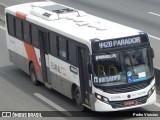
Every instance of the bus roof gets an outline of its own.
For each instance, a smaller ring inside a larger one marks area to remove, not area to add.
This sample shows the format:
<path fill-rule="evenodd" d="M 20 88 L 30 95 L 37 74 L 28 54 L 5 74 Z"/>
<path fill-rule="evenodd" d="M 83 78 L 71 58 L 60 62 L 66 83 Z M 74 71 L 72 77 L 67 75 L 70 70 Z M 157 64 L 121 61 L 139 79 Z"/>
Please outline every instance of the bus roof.
<path fill-rule="evenodd" d="M 83 40 L 86 42 L 90 42 L 90 40 L 94 39 L 105 40 L 109 39 L 120 38 L 130 36 L 139 35 L 141 31 L 132 28 L 113 22 L 104 19 L 91 15 L 79 10 L 50 1 L 46 1 L 44 2 L 39 2 L 27 3 L 13 6 L 6 8 L 6 12 L 14 15 L 18 12 L 22 13 L 22 14 L 26 15 L 26 20 L 30 22 L 38 25 L 68 37 L 77 40 Z"/>

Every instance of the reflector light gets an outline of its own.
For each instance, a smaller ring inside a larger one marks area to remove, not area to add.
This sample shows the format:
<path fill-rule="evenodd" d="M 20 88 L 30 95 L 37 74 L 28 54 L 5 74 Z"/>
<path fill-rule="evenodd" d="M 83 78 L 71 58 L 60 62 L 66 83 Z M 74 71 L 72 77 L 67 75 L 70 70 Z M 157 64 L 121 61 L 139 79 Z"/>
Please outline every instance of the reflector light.
<path fill-rule="evenodd" d="M 17 11 L 16 14 L 17 17 L 22 19 L 25 20 L 26 20 L 26 16 L 28 15 L 21 12 Z"/>

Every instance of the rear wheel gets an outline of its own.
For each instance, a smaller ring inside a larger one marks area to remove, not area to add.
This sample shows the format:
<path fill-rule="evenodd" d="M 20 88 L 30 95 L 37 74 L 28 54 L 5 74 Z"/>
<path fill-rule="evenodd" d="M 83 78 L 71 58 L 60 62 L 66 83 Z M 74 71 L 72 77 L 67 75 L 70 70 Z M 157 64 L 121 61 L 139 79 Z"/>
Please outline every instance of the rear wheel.
<path fill-rule="evenodd" d="M 35 86 L 38 86 L 40 83 L 37 79 L 36 71 L 33 63 L 31 63 L 30 68 L 30 76 L 32 81 Z"/>

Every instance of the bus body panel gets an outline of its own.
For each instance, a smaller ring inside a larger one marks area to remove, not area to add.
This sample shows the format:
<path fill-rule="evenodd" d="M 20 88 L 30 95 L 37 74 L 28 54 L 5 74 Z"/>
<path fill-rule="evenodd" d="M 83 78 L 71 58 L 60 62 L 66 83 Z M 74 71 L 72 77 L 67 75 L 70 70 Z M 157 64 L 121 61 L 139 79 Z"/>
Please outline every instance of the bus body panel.
<path fill-rule="evenodd" d="M 79 69 L 76 67 L 57 58 L 53 56 L 49 55 L 49 62 L 50 68 L 50 72 L 57 74 L 57 75 L 62 77 L 73 83 L 74 83 L 79 86 L 80 86 L 79 79 Z"/>
<path fill-rule="evenodd" d="M 79 69 L 76 67 L 61 60 L 53 56 L 49 55 L 49 61 L 51 81 L 52 88 L 65 95 L 69 97 L 70 98 L 72 98 L 72 93 L 71 89 L 73 84 L 77 84 L 75 85 L 80 86 L 79 79 Z"/>
<path fill-rule="evenodd" d="M 76 84 L 77 86 L 81 85 L 79 83 L 79 69 L 76 67 L 60 60 L 50 55 L 45 55 L 46 59 L 46 61 L 49 60 L 46 63 L 47 68 L 50 72 L 51 81 L 47 81 L 51 84 L 52 88 L 65 95 L 70 98 L 73 98 L 71 89 L 73 84 Z M 8 40 L 10 43 L 8 47 L 10 61 L 17 65 L 18 67 L 28 74 L 29 74 L 29 62 L 31 61 L 34 63 L 35 60 L 27 58 L 29 57 L 27 56 L 32 56 L 31 53 L 27 52 L 25 48 L 24 42 L 10 36 Z M 33 48 L 35 52 L 36 58 L 38 61 L 39 66 L 41 67 L 40 56 L 40 50 L 34 47 L 35 48 Z M 37 72 L 37 79 L 43 83 L 44 83 L 43 79 L 41 74 Z M 71 70 L 69 69 L 76 70 L 72 72 L 67 72 Z M 55 65 L 60 65 L 58 64 L 62 65 L 61 68 L 58 68 L 60 67 Z M 63 71 L 58 71 L 61 69 Z M 33 46 L 28 45 L 31 47 Z M 35 66 L 37 67 L 36 63 Z M 77 70 L 77 73 L 73 73 L 76 72 Z M 13 43 L 14 40 L 14 45 Z M 18 51 L 17 53 L 15 52 Z"/>
<path fill-rule="evenodd" d="M 22 41 L 11 36 L 9 36 L 7 42 L 8 40 L 9 45 L 8 43 L 8 48 L 10 61 L 17 65 L 20 68 L 25 72 L 28 74 L 30 74 L 29 71 L 29 63 L 32 62 L 34 63 L 36 69 L 37 68 L 39 67 L 37 66 L 41 66 L 41 65 L 38 59 L 40 59 L 40 56 L 39 49 L 35 48 L 28 44 L 23 42 L 24 41 Z M 39 81 L 43 82 L 41 74 L 38 72 L 37 71 L 37 76 Z M 29 47 L 26 47 L 27 46 Z"/>
<path fill-rule="evenodd" d="M 25 49 L 24 44 L 23 42 L 11 36 L 9 36 L 8 39 L 8 44 L 9 42 L 8 47 L 9 55 L 10 61 L 11 61 L 16 64 L 16 65 L 27 73 L 29 73 L 28 65 L 29 63 L 28 57 Z"/>

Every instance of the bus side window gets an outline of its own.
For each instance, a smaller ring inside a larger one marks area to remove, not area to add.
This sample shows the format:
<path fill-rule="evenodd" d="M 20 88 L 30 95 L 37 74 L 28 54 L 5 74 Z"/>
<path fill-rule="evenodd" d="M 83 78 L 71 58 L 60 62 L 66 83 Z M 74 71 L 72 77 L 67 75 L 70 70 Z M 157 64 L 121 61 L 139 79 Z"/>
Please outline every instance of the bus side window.
<path fill-rule="evenodd" d="M 68 49 L 69 57 L 69 61 L 72 65 L 77 66 L 76 55 L 77 57 L 76 52 L 76 46 L 75 42 L 71 41 L 68 41 Z"/>
<path fill-rule="evenodd" d="M 24 37 L 24 41 L 28 43 L 31 43 L 31 35 L 30 30 L 31 26 L 28 22 L 24 21 L 23 23 L 23 27 Z"/>
<path fill-rule="evenodd" d="M 65 39 L 65 38 L 58 36 L 57 36 L 58 50 L 58 56 L 64 60 L 68 60 L 68 40 Z"/>
<path fill-rule="evenodd" d="M 57 49 L 56 36 L 55 34 L 50 32 L 49 35 L 49 41 L 50 39 L 49 44 L 50 42 L 49 46 L 50 44 L 49 49 L 49 53 L 54 56 L 57 57 Z"/>
<path fill-rule="evenodd" d="M 22 31 L 23 24 L 22 20 L 21 20 L 18 18 L 16 18 L 15 21 L 15 31 L 16 29 L 15 33 L 16 37 L 21 40 L 23 40 L 23 29 Z"/>
<path fill-rule="evenodd" d="M 33 46 L 34 46 L 38 48 L 39 48 L 39 39 L 38 41 L 39 36 L 38 31 L 38 27 L 34 25 L 33 24 L 31 28 L 32 34 L 32 42 Z"/>
<path fill-rule="evenodd" d="M 11 36 L 15 36 L 15 29 L 14 31 L 15 25 L 15 18 L 11 15 L 7 14 L 7 21 L 8 31 Z"/>

